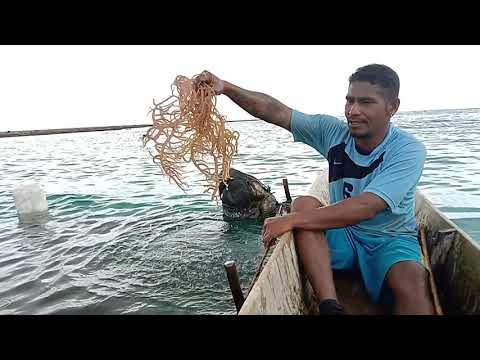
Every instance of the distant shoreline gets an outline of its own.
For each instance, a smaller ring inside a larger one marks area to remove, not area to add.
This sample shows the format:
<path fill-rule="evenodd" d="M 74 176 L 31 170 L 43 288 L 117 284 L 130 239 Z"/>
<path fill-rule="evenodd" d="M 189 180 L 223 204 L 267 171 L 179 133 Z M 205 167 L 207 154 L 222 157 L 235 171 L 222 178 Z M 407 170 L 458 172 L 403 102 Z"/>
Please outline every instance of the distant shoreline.
<path fill-rule="evenodd" d="M 0 138 L 27 136 L 47 135 L 56 134 L 78 133 L 83 132 L 108 131 L 128 129 L 149 127 L 153 124 L 137 124 L 135 125 L 104 126 L 98 127 L 89 127 L 67 128 L 52 129 L 30 130 L 6 131 L 0 132 Z M 398 115 L 404 114 L 424 112 L 443 112 L 448 111 L 471 110 L 480 110 L 480 108 L 455 108 L 453 109 L 444 109 L 422 110 L 411 110 L 398 112 Z M 262 121 L 258 119 L 245 119 L 241 120 L 232 120 L 226 122 L 228 123 L 258 121 Z"/>
<path fill-rule="evenodd" d="M 108 131 L 128 129 L 136 128 L 140 128 L 151 127 L 153 124 L 138 124 L 134 125 L 126 125 L 112 126 L 90 127 L 68 128 L 51 129 L 31 130 L 12 131 L 8 131 L 0 132 L 0 138 L 27 136 L 47 135 L 58 134 L 76 133 L 85 132 Z M 227 123 L 238 122 L 262 121 L 258 119 L 246 119 L 244 120 L 238 120 L 226 121 Z"/>
<path fill-rule="evenodd" d="M 127 129 L 148 127 L 152 124 L 128 125 L 112 126 L 92 127 L 70 128 L 50 129 L 38 130 L 34 130 L 12 131 L 0 132 L 0 138 L 14 137 L 27 136 L 46 135 L 57 134 L 76 133 L 83 132 L 106 131 Z"/>

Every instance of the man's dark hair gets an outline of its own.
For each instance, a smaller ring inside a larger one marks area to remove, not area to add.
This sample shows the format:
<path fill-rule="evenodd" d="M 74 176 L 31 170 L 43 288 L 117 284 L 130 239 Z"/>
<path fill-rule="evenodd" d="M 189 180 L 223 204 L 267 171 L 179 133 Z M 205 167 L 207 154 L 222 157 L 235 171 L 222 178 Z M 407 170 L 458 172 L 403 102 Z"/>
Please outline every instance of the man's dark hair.
<path fill-rule="evenodd" d="M 380 86 L 384 91 L 385 97 L 390 100 L 398 98 L 399 93 L 400 81 L 398 76 L 396 72 L 389 67 L 385 65 L 377 64 L 371 64 L 358 68 L 349 78 L 349 82 L 350 84 L 355 81 L 365 81 L 369 82 L 374 85 L 376 84 Z"/>

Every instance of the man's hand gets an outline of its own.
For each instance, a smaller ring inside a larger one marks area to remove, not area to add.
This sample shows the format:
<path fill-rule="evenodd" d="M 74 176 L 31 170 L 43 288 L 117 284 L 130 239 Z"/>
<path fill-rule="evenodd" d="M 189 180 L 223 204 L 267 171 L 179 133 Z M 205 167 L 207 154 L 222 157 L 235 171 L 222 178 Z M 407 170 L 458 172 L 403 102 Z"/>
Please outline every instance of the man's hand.
<path fill-rule="evenodd" d="M 224 81 L 220 79 L 211 73 L 207 71 L 203 71 L 196 79 L 195 77 L 194 84 L 195 88 L 199 88 L 198 87 L 200 83 L 205 83 L 213 87 L 214 91 L 215 91 L 216 95 L 220 95 L 224 93 L 224 90 L 225 86 Z"/>
<path fill-rule="evenodd" d="M 273 217 L 265 219 L 262 231 L 262 241 L 265 248 L 269 247 L 274 239 L 283 234 L 293 229 L 291 218 L 290 214 L 279 217 Z"/>

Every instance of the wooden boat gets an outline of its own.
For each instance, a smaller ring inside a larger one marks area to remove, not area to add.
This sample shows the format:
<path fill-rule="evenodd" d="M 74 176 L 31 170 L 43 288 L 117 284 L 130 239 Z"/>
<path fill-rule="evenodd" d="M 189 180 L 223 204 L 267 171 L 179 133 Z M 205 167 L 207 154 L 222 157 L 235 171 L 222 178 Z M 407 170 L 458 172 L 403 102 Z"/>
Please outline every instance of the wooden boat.
<path fill-rule="evenodd" d="M 417 223 L 426 230 L 426 249 L 438 296 L 437 301 L 441 307 L 439 314 L 480 314 L 480 245 L 437 209 L 421 192 L 417 191 L 416 198 L 416 213 Z M 317 310 L 312 296 L 313 292 L 301 268 L 297 256 L 292 232 L 288 232 L 280 237 L 269 255 L 268 260 L 259 274 L 240 310 L 238 315 L 262 315 L 266 314 L 287 315 L 304 315 L 315 314 Z M 334 279 L 338 297 L 348 313 L 364 315 L 373 314 L 385 314 L 386 310 L 378 307 L 372 302 L 367 294 L 359 273 L 334 271 Z M 325 199 L 328 189 L 325 174 L 320 174 L 310 189 L 311 193 Z M 432 292 L 432 302 L 436 293 Z"/>

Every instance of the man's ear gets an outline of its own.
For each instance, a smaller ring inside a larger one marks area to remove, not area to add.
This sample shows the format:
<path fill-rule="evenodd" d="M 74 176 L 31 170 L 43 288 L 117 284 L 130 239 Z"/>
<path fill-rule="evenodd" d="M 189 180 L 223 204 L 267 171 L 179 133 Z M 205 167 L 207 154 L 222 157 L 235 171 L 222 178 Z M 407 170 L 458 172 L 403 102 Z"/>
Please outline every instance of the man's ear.
<path fill-rule="evenodd" d="M 400 100 L 401 99 L 397 98 L 396 99 L 390 102 L 389 109 L 389 115 L 392 117 L 398 110 L 400 104 Z"/>

